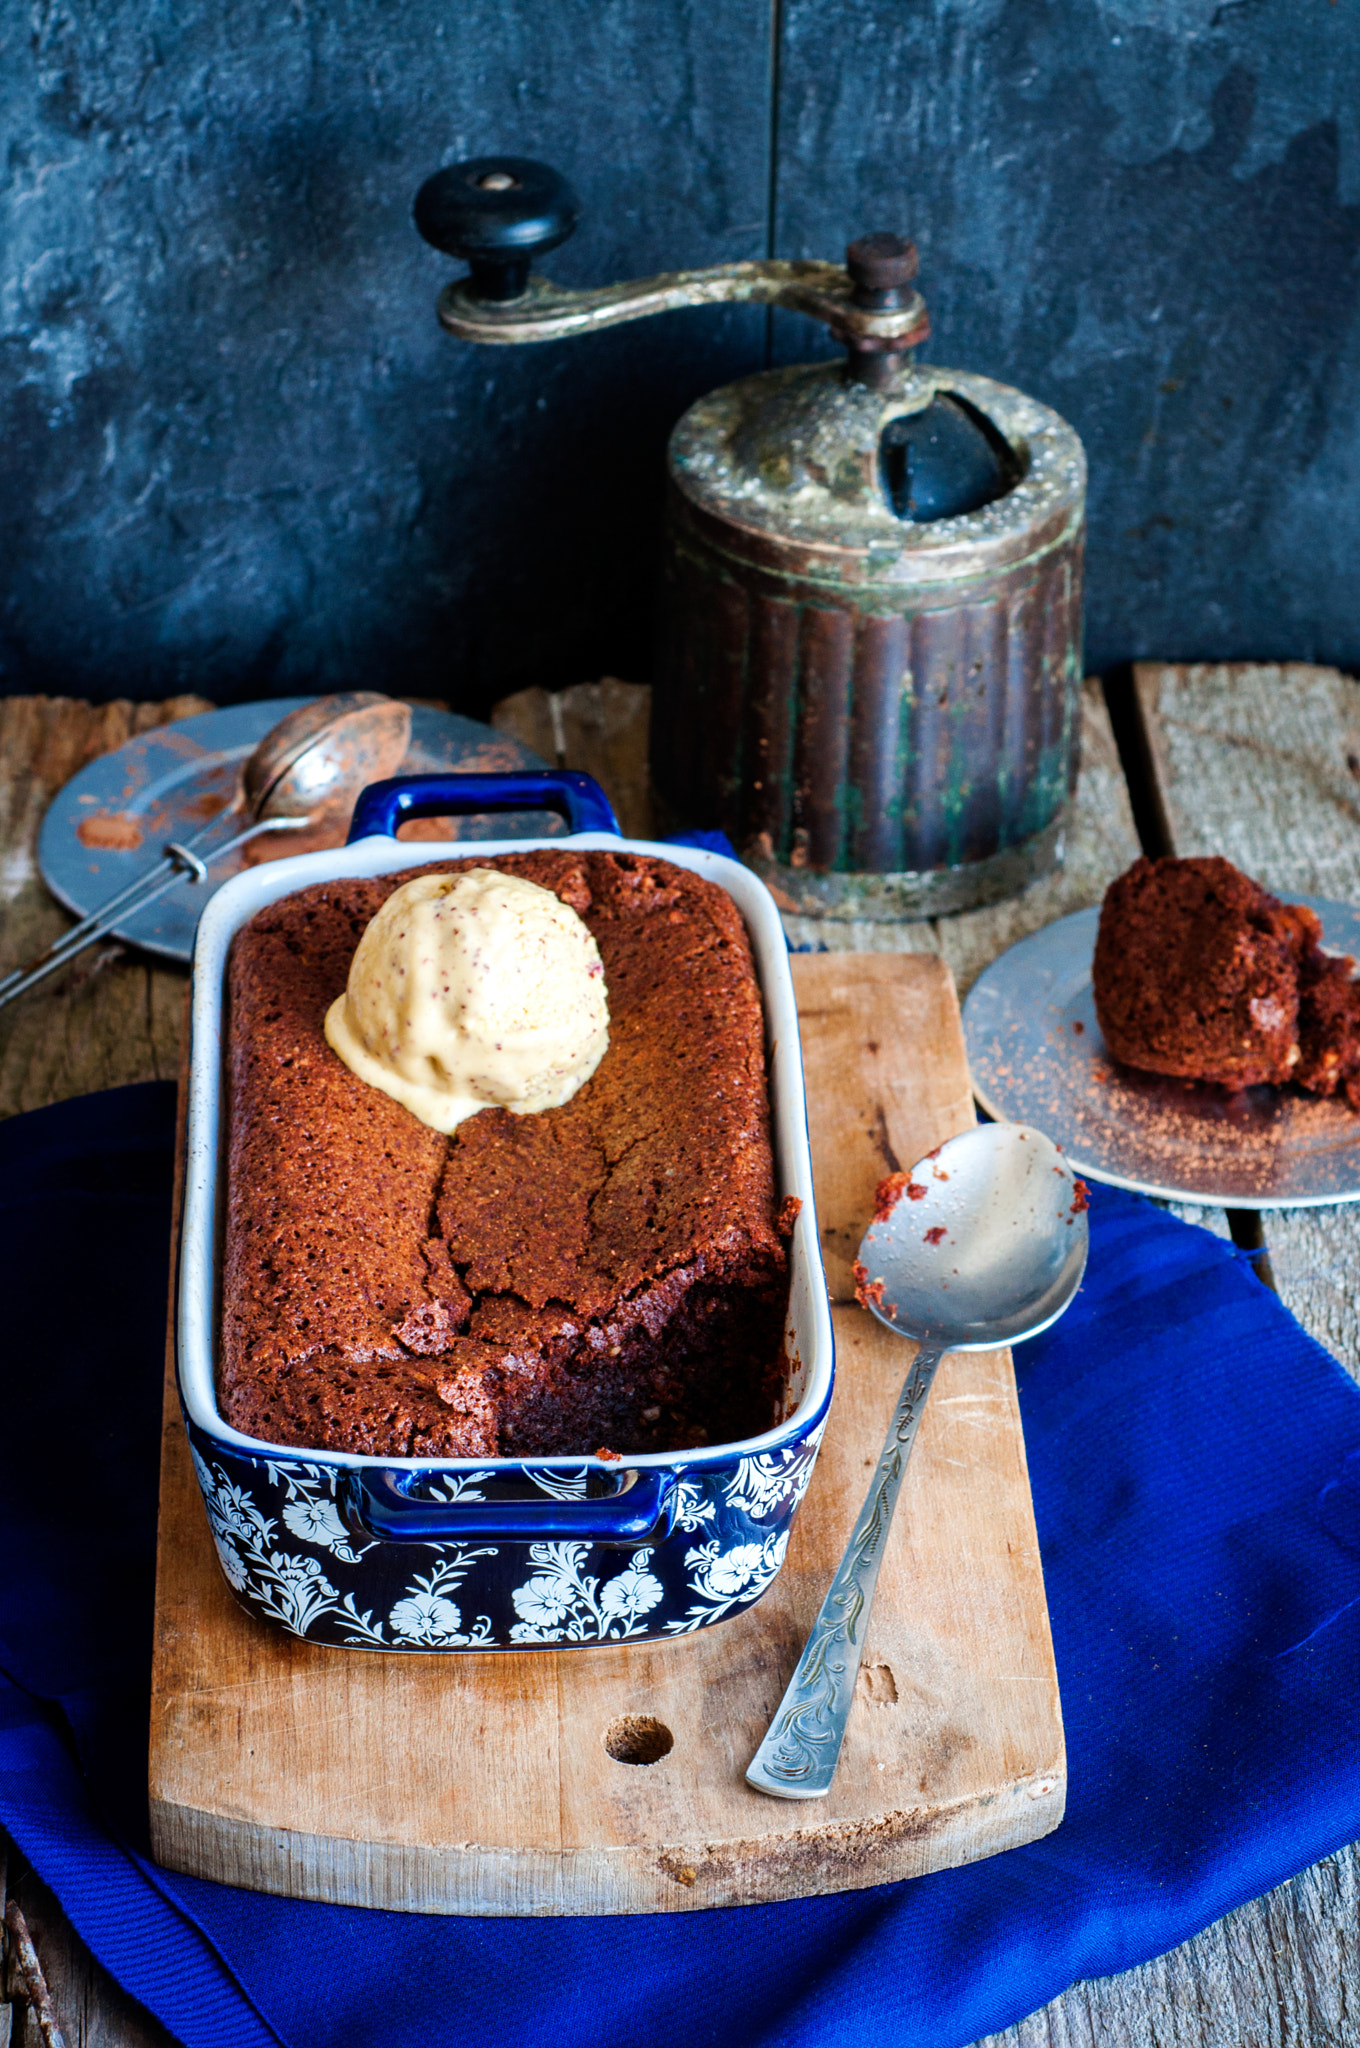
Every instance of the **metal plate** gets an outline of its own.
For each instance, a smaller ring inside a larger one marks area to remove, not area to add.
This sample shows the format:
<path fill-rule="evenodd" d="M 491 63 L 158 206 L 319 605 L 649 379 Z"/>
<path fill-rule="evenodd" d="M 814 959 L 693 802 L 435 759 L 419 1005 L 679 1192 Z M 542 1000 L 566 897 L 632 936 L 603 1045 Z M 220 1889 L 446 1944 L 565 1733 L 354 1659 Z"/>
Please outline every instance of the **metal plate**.
<path fill-rule="evenodd" d="M 265 734 L 288 713 L 313 700 L 300 697 L 257 702 L 206 713 L 149 731 L 87 765 L 58 792 L 44 819 L 37 852 L 42 876 L 57 899 L 80 917 L 96 909 L 139 873 L 157 865 L 165 842 L 186 839 L 231 801 L 241 766 Z M 542 768 L 547 765 L 522 743 L 457 714 L 420 707 L 413 709 L 411 742 L 400 773 L 452 769 L 475 774 Z M 261 858 L 260 842 L 213 864 L 206 885 L 185 880 L 114 927 L 114 936 L 171 960 L 188 963 L 202 910 L 220 884 Z M 468 840 L 561 836 L 567 827 L 551 814 L 513 814 L 433 822 L 423 836 Z M 269 836 L 267 857 L 290 856 L 326 843 L 307 835 Z"/>
<path fill-rule="evenodd" d="M 1115 1063 L 1107 1053 L 1095 1014 L 1090 973 L 1100 910 L 1092 908 L 1060 920 L 1011 947 L 980 976 L 964 1006 L 965 1039 L 975 1093 L 989 1115 L 1035 1125 L 1062 1146 L 1076 1170 L 1094 1179 L 1153 1196 L 1253 1209 L 1360 1201 L 1360 1117 L 1343 1103 L 1266 1085 L 1233 1092 L 1218 1086 L 1141 1073 Z M 1360 957 L 1360 911 L 1346 904 L 1290 893 L 1320 914 L 1326 946 Z"/>

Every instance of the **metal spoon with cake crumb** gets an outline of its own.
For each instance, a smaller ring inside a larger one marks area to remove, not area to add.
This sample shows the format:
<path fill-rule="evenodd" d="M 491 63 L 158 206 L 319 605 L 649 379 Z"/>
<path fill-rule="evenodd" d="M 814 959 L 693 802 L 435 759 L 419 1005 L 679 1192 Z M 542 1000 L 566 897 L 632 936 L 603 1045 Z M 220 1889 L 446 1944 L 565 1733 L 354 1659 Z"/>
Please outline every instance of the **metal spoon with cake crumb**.
<path fill-rule="evenodd" d="M 880 1184 L 876 1214 L 861 1244 L 856 1273 L 858 1299 L 887 1328 L 920 1346 L 902 1389 L 867 1497 L 791 1681 L 746 1777 L 757 1790 L 792 1800 L 826 1796 L 834 1778 L 863 1650 L 878 1573 L 910 1452 L 937 1366 L 950 1350 L 989 1350 L 1036 1335 L 1062 1316 L 1079 1286 L 1089 1250 L 1085 1187 L 1053 1144 L 1034 1128 L 1000 1123 L 982 1125 L 951 1140 L 911 1169 Z"/>

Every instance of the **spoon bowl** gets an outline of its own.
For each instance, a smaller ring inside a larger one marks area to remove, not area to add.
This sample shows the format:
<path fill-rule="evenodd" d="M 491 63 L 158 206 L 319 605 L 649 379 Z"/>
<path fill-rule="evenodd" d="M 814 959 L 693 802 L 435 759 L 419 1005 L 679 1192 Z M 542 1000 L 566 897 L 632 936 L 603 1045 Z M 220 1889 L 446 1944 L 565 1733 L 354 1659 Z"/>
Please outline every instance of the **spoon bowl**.
<path fill-rule="evenodd" d="M 993 1123 L 962 1133 L 920 1162 L 910 1174 L 881 1183 L 880 1210 L 860 1246 L 860 1299 L 886 1328 L 943 1350 L 992 1348 L 1036 1335 L 1061 1315 L 1078 1287 L 1089 1249 L 1085 1194 L 1061 1152 L 1041 1133 L 1027 1126 Z"/>
<path fill-rule="evenodd" d="M 361 788 L 395 774 L 409 746 L 411 715 L 410 706 L 374 692 L 340 692 L 314 700 L 286 716 L 266 734 L 244 765 L 242 776 L 242 807 L 252 819 L 308 818 L 313 824 L 342 809 L 347 817 Z"/>

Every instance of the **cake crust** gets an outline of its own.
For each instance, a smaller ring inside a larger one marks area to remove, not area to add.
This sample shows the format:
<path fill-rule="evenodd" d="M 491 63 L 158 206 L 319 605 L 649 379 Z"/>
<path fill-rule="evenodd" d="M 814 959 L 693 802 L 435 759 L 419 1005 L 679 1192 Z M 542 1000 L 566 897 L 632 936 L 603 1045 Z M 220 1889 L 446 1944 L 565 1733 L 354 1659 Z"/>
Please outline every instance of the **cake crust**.
<path fill-rule="evenodd" d="M 454 861 L 379 878 L 322 883 L 267 908 L 236 935 L 229 968 L 229 1148 L 220 1395 L 226 1420 L 265 1442 L 389 1455 L 450 1457 L 655 1450 L 739 1438 L 769 1426 L 780 1369 L 788 1268 L 776 1221 L 760 999 L 742 919 L 724 890 L 649 855 L 544 850 L 485 861 Z M 357 940 L 383 900 L 412 875 L 491 865 L 554 890 L 590 926 L 604 962 L 611 1012 L 611 1049 L 572 1102 L 531 1116 L 484 1109 L 446 1139 L 348 1070 L 324 1041 L 324 1011 L 344 987 Z"/>

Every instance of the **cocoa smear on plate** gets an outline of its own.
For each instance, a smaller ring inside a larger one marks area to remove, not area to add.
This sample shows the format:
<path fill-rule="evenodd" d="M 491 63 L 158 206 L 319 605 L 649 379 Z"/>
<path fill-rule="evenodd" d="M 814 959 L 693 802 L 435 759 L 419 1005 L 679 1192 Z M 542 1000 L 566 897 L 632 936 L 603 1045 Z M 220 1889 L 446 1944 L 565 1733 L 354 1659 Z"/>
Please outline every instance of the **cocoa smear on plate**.
<path fill-rule="evenodd" d="M 81 818 L 76 827 L 76 836 L 82 845 L 92 850 L 111 851 L 136 851 L 143 845 L 144 835 L 141 825 L 135 817 L 125 813 L 97 813 Z"/>
<path fill-rule="evenodd" d="M 1108 1131 L 1131 1130 L 1143 1156 L 1183 1168 L 1187 1151 L 1198 1152 L 1208 1163 L 1229 1161 L 1260 1192 L 1268 1191 L 1283 1151 L 1303 1144 L 1329 1147 L 1351 1141 L 1360 1131 L 1355 1114 L 1342 1102 L 1268 1084 L 1234 1091 L 1215 1084 L 1151 1074 L 1119 1065 L 1107 1057 L 1080 1068 L 1065 1066 L 1058 1075 L 1044 1059 L 1028 1058 L 996 1067 L 998 1079 L 1025 1081 L 1035 1123 L 1062 1124 L 1064 1106 L 1077 1097 Z"/>

